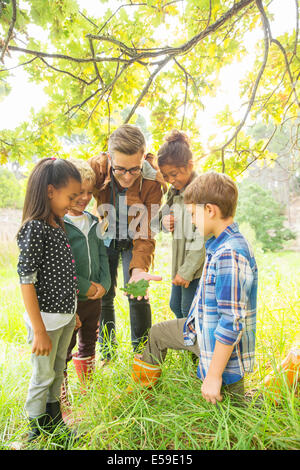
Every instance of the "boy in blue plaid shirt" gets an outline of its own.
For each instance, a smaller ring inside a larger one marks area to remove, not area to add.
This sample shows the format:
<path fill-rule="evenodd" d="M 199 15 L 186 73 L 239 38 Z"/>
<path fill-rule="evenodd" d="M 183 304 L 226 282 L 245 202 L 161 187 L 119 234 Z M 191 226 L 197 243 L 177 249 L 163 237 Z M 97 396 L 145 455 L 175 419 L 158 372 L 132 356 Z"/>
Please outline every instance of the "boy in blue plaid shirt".
<path fill-rule="evenodd" d="M 253 371 L 255 346 L 257 285 L 257 267 L 251 247 L 240 232 L 234 218 L 238 197 L 237 187 L 227 175 L 214 172 L 209 172 L 196 178 L 185 190 L 184 199 L 192 215 L 192 220 L 201 234 L 206 238 L 210 237 L 206 243 L 206 258 L 202 275 L 187 318 L 165 321 L 152 326 L 146 348 L 142 356 L 135 356 L 132 376 L 133 380 L 148 388 L 156 383 L 160 375 L 160 365 L 166 355 L 168 348 L 190 350 L 199 357 L 198 376 L 202 381 L 201 391 L 205 400 L 214 404 L 222 399 L 221 388 L 237 395 L 244 395 L 244 373 Z M 129 386 L 128 391 L 133 389 Z"/>

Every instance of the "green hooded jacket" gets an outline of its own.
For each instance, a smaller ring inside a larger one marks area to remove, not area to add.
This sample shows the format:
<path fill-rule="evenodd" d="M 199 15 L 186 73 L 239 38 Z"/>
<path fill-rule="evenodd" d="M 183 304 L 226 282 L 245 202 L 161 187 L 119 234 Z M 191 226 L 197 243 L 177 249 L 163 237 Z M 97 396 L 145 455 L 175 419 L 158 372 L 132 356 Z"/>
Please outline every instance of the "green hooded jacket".
<path fill-rule="evenodd" d="M 65 228 L 71 247 L 74 257 L 79 290 L 78 297 L 78 301 L 87 300 L 86 294 L 91 285 L 91 281 L 101 284 L 105 288 L 107 293 L 110 287 L 111 282 L 108 258 L 103 241 L 97 235 L 97 227 L 99 223 L 98 218 L 85 211 L 83 212 L 88 215 L 90 222 L 90 228 L 87 236 L 78 228 L 74 225 L 67 215 L 64 218 Z"/>

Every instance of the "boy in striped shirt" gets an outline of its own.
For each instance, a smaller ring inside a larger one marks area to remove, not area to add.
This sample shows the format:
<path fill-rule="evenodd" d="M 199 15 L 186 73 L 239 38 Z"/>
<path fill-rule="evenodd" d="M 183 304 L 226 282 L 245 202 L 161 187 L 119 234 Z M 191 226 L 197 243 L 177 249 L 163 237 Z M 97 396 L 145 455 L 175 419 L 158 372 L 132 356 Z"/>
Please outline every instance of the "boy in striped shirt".
<path fill-rule="evenodd" d="M 237 395 L 244 395 L 244 373 L 253 371 L 255 346 L 257 285 L 257 267 L 252 249 L 239 230 L 234 218 L 238 197 L 238 191 L 234 182 L 225 174 L 210 172 L 197 177 L 187 188 L 184 194 L 184 200 L 192 215 L 192 220 L 203 237 L 209 238 L 206 243 L 206 258 L 202 275 L 187 318 L 166 321 L 153 325 L 150 331 L 147 345 L 142 356 L 135 356 L 132 376 L 133 380 L 148 388 L 155 384 L 161 373 L 160 365 L 164 359 L 168 349 L 183 349 L 193 351 L 199 358 L 197 374 L 202 381 L 201 391 L 205 400 L 214 404 L 223 399 L 221 389 Z"/>

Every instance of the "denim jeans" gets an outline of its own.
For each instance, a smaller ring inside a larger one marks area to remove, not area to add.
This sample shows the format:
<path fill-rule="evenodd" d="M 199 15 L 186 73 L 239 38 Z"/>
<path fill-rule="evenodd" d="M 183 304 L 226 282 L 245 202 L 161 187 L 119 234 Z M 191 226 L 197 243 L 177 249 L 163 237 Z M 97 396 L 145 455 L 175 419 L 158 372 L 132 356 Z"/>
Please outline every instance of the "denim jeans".
<path fill-rule="evenodd" d="M 116 347 L 116 338 L 115 334 L 116 328 L 116 319 L 115 314 L 114 301 L 116 294 L 118 268 L 121 257 L 122 261 L 124 285 L 127 284 L 130 278 L 129 271 L 129 267 L 132 256 L 132 248 L 121 251 L 110 246 L 106 248 L 109 260 L 111 280 L 111 286 L 109 290 L 102 299 L 102 308 L 100 318 L 99 340 L 102 357 L 110 358 Z M 144 299 L 140 300 L 128 298 L 131 330 L 131 341 L 134 351 L 138 350 L 141 345 L 147 340 L 148 331 L 151 327 L 151 309 L 149 301 Z"/>
<path fill-rule="evenodd" d="M 172 284 L 172 287 L 170 301 L 170 307 L 173 312 L 177 318 L 183 318 L 188 316 L 189 310 L 195 294 L 197 287 L 199 283 L 199 279 L 195 279 L 190 282 L 189 286 L 186 288 Z"/>

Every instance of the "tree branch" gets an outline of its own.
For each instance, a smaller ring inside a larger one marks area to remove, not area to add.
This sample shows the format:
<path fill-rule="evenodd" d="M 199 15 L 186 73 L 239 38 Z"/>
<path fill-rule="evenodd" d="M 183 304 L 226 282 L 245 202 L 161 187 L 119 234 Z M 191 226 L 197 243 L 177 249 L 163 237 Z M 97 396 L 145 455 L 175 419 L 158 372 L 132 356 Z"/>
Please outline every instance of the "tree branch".
<path fill-rule="evenodd" d="M 117 57 L 111 57 L 79 58 L 62 54 L 50 53 L 41 52 L 41 51 L 32 50 L 15 46 L 8 46 L 8 50 L 13 51 L 22 52 L 30 55 L 34 55 L 38 57 L 42 57 L 67 60 L 73 62 L 79 63 L 102 62 L 120 62 L 129 63 L 133 61 L 126 59 L 121 59 Z"/>
<path fill-rule="evenodd" d="M 42 57 L 36 57 L 32 60 L 38 59 L 42 61 L 45 65 L 55 71 L 60 72 L 58 73 L 63 73 L 68 75 L 74 79 L 79 81 L 83 83 L 88 86 L 95 82 L 96 80 L 96 78 L 95 78 L 89 82 L 88 82 L 80 77 L 76 76 L 73 74 L 65 70 L 59 69 L 51 65 Z"/>
<path fill-rule="evenodd" d="M 8 32 L 6 39 L 3 45 L 1 45 L 2 49 L 0 60 L 3 64 L 4 62 L 4 56 L 8 48 L 8 46 L 13 34 L 13 30 L 16 22 L 17 16 L 17 11 L 16 0 L 12 0 L 12 18 Z"/>
<path fill-rule="evenodd" d="M 224 152 L 227 146 L 229 146 L 236 137 L 243 127 L 245 123 L 253 105 L 258 87 L 262 76 L 266 66 L 268 57 L 269 49 L 269 25 L 262 4 L 262 0 L 256 0 L 256 5 L 259 10 L 261 15 L 264 34 L 264 54 L 263 61 L 258 74 L 255 81 L 254 85 L 249 102 L 248 106 L 243 118 L 233 134 L 218 151 L 222 151 L 222 169 L 225 173 L 225 167 Z"/>
<path fill-rule="evenodd" d="M 93 62 L 94 66 L 95 72 L 98 78 L 101 85 L 103 86 L 103 81 L 101 75 L 100 75 L 98 67 L 96 62 L 95 61 Z M 95 53 L 92 40 L 91 38 L 87 36 L 89 41 L 91 51 L 93 59 L 95 58 Z"/>
<path fill-rule="evenodd" d="M 184 109 L 181 124 L 181 130 L 183 129 L 185 117 L 186 112 L 187 100 L 188 83 L 189 75 L 186 71 L 184 67 L 174 58 L 174 60 L 178 67 L 184 72 L 185 76 L 185 90 L 184 105 Z"/>
<path fill-rule="evenodd" d="M 138 98 L 135 104 L 129 113 L 127 117 L 124 122 L 127 123 L 129 122 L 135 111 L 148 91 L 155 77 L 166 64 L 170 61 L 171 57 L 167 56 L 159 65 L 151 75 L 148 80 L 144 88 Z"/>
<path fill-rule="evenodd" d="M 93 39 L 101 41 L 107 41 L 118 46 L 123 52 L 133 59 L 138 60 L 154 57 L 169 55 L 175 56 L 185 54 L 191 50 L 197 44 L 206 37 L 217 30 L 233 16 L 234 16 L 241 10 L 250 4 L 255 2 L 255 0 L 242 0 L 234 4 L 233 7 L 224 14 L 214 23 L 206 28 L 198 34 L 193 37 L 193 38 L 182 45 L 177 47 L 173 47 L 167 46 L 162 48 L 142 49 L 138 49 L 139 53 L 137 55 L 136 49 L 129 47 L 124 43 L 110 36 L 96 35 L 88 35 Z"/>
<path fill-rule="evenodd" d="M 89 115 L 87 122 L 88 123 L 91 118 L 91 117 L 95 110 L 96 109 L 106 93 L 109 91 L 109 93 L 106 101 L 108 101 L 113 89 L 116 82 L 127 68 L 128 68 L 128 65 L 124 64 L 120 72 L 119 71 L 119 64 L 117 64 L 115 75 L 113 79 L 105 88 L 102 92 L 101 95 L 97 101 Z"/>
<path fill-rule="evenodd" d="M 277 45 L 280 49 L 284 57 L 285 62 L 287 71 L 288 73 L 291 84 L 292 90 L 294 94 L 295 98 L 295 100 L 299 108 L 300 108 L 300 105 L 296 90 L 295 83 L 293 79 L 292 72 L 291 74 L 290 64 L 288 60 L 286 52 L 279 40 L 275 39 L 271 39 L 271 42 Z"/>

